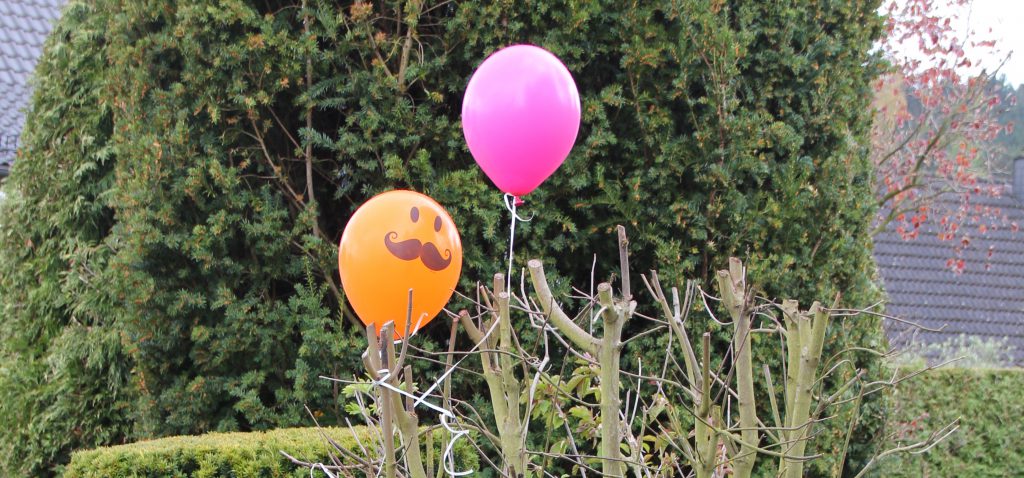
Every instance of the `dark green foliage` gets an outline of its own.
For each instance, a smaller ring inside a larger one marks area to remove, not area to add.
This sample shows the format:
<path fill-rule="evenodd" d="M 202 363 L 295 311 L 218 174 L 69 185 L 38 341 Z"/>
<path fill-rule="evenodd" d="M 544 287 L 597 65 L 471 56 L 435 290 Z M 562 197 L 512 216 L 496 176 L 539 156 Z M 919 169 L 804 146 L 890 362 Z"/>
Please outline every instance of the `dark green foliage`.
<path fill-rule="evenodd" d="M 960 430 L 923 455 L 902 454 L 883 459 L 876 476 L 895 477 L 1004 477 L 1019 476 L 1024 464 L 1024 443 L 1021 439 L 1020 417 L 1024 415 L 1024 369 L 958 369 L 952 368 L 928 372 L 901 384 L 893 395 L 894 407 L 888 421 L 889 433 L 894 433 L 904 445 L 926 438 L 929 434 L 960 417 Z"/>
<path fill-rule="evenodd" d="M 229 478 L 285 477 L 304 478 L 310 476 L 310 469 L 292 463 L 279 452 L 285 452 L 300 460 L 311 463 L 333 464 L 328 453 L 338 454 L 327 441 L 322 433 L 326 434 L 339 446 L 359 456 L 363 453 L 359 443 L 366 447 L 373 442 L 375 433 L 363 427 L 350 428 L 298 428 L 246 433 L 214 433 L 198 436 L 178 436 L 75 453 L 63 476 L 67 478 L 160 478 L 169 477 L 192 478 Z M 465 440 L 459 440 L 454 449 L 456 464 L 460 469 L 478 469 L 478 459 L 475 449 Z M 434 463 L 440 463 L 441 449 L 436 445 Z M 435 430 L 436 443 L 441 443 L 441 430 Z"/>
<path fill-rule="evenodd" d="M 321 374 L 349 376 L 360 371 L 358 351 L 364 347 L 361 335 L 343 333 L 335 301 L 314 274 L 333 278 L 332 246 L 311 231 L 316 218 L 289 189 L 294 149 L 284 139 L 299 132 L 276 125 L 275 116 L 292 125 L 306 100 L 300 97 L 306 54 L 313 54 L 317 43 L 302 34 L 300 11 L 295 6 L 237 2 L 153 2 L 114 2 L 107 8 L 123 8 L 123 14 L 110 16 L 111 75 L 119 79 L 114 95 L 120 103 L 115 125 L 121 159 L 115 167 L 120 187 L 112 194 L 119 220 L 114 232 L 122 245 L 113 265 L 122 275 L 120 283 L 125 298 L 123 323 L 140 378 L 136 430 L 140 436 L 270 428 L 306 423 L 303 403 L 316 410 L 338 410 L 337 392 L 332 384 L 316 377 Z M 329 68 L 334 62 L 318 58 L 318 70 Z M 338 420 L 338 413 L 329 413 L 329 423 Z"/>
<path fill-rule="evenodd" d="M 80 325 L 110 350 L 94 371 L 132 381 L 74 402 L 90 409 L 89 420 L 110 415 L 121 421 L 89 444 L 125 438 L 129 422 L 136 437 L 222 430 L 266 429 L 305 422 L 301 404 L 327 412 L 339 406 L 334 388 L 316 374 L 358 375 L 361 340 L 345 323 L 335 269 L 335 244 L 351 211 L 373 194 L 393 187 L 420 190 L 448 207 L 466 243 L 464 287 L 504 269 L 508 219 L 500 197 L 473 162 L 462 139 L 459 117 L 462 92 L 474 68 L 497 48 L 518 42 L 539 44 L 562 58 L 579 83 L 584 120 L 576 147 L 559 172 L 527 198 L 526 213 L 537 217 L 517 230 L 517 256 L 551 258 L 565 283 L 587 284 L 594 252 L 601 255 L 598 280 L 612 274 L 615 223 L 629 226 L 636 269 L 658 268 L 666 283 L 679 284 L 687 276 L 707 280 L 729 255 L 741 256 L 767 295 L 826 301 L 841 290 L 846 305 L 860 307 L 875 301 L 868 229 L 873 212 L 872 175 L 866 153 L 869 83 L 877 61 L 868 52 L 880 29 L 876 2 L 797 2 L 782 6 L 748 2 L 540 2 L 527 6 L 514 2 L 359 3 L 307 0 L 245 1 L 100 0 L 70 7 L 92 15 L 66 18 L 46 58 L 93 59 L 88 68 L 40 69 L 35 118 L 60 118 L 60 125 L 31 121 L 4 212 L 2 248 L 5 380 L 15 383 L 4 411 L 29 424 L 57 414 L 65 426 L 80 420 L 36 399 L 55 337 Z M 826 349 L 826 356 L 850 344 L 877 346 L 882 339 L 876 321 L 859 320 Z M 850 462 L 862 460 L 877 421 L 863 417 Z M 60 463 L 63 456 L 41 447 L 17 456 L 37 467 Z M 60 84 L 95 95 L 84 105 L 69 104 Z M 77 43 L 66 38 L 86 20 L 94 41 Z M 80 374 L 56 387 L 102 383 Z M 85 264 L 96 279 L 82 282 L 72 265 Z M 633 342 L 635 355 L 658 345 L 647 338 Z M 756 352 L 777 356 L 774 343 L 763 342 Z M 834 436 L 846 427 L 838 420 L 823 435 Z M 426 332 L 447 337 L 447 326 L 436 325 Z M 21 443 L 5 430 L 2 443 Z M 875 367 L 863 356 L 856 367 Z"/>
<path fill-rule="evenodd" d="M 55 29 L 37 69 L 36 95 L 23 137 L 24 149 L 4 190 L 6 197 L 0 206 L 0 389 L 0 455 L 0 476 L 44 476 L 57 464 L 66 463 L 71 449 L 120 442 L 131 428 L 130 411 L 134 393 L 130 385 L 132 365 L 123 349 L 121 330 L 114 324 L 123 307 L 109 286 L 114 272 L 108 267 L 114 252 L 105 240 L 115 220 L 106 198 L 115 181 L 111 170 L 117 156 L 110 142 L 114 110 L 105 89 L 107 80 L 103 31 L 105 21 L 84 4 L 70 6 Z"/>

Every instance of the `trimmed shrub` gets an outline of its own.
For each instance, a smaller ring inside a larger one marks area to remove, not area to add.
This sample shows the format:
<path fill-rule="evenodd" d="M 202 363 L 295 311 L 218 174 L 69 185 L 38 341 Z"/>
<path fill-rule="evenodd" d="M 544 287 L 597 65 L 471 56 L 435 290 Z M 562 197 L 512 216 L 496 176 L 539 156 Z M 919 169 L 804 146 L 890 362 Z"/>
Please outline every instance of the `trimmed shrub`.
<path fill-rule="evenodd" d="M 294 428 L 250 433 L 213 433 L 197 436 L 178 436 L 74 453 L 64 473 L 64 478 L 161 478 L 170 476 L 183 478 L 250 477 L 287 477 L 304 478 L 310 476 L 310 470 L 292 463 L 279 452 L 284 451 L 297 459 L 312 463 L 332 464 L 328 454 L 334 450 L 316 428 Z M 364 427 L 350 428 L 327 428 L 321 429 L 341 447 L 361 456 L 363 452 L 352 431 L 357 432 L 364 446 L 372 442 L 373 433 Z M 464 439 L 457 442 L 455 449 L 457 467 L 461 470 L 478 468 L 478 458 L 472 445 Z M 437 464 L 442 451 L 440 440 L 442 430 L 435 430 L 435 460 Z"/>
<path fill-rule="evenodd" d="M 1024 442 L 1021 438 L 1024 431 L 1020 421 L 1024 414 L 1024 369 L 968 369 L 950 368 L 928 372 L 899 385 L 893 395 L 893 408 L 888 421 L 889 433 L 893 433 L 904 445 L 918 440 L 960 417 L 960 429 L 945 440 L 924 454 L 903 454 L 886 457 L 880 464 L 877 476 L 949 478 L 958 477 L 1004 477 L 1019 476 L 1024 468 Z"/>

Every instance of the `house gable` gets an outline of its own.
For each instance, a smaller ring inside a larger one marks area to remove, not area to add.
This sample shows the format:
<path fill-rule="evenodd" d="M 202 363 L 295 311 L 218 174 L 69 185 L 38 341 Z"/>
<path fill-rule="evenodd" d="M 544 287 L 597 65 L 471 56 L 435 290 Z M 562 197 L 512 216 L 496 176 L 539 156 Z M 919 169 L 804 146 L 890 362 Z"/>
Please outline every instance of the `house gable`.
<path fill-rule="evenodd" d="M 1017 363 L 1024 364 L 1024 230 L 1024 202 L 1009 188 L 999 197 L 972 195 L 957 234 L 943 240 L 942 211 L 958 211 L 961 206 L 960 197 L 941 198 L 920 227 L 917 238 L 904 240 L 898 232 L 896 220 L 874 238 L 876 263 L 889 299 L 886 309 L 887 313 L 936 331 L 922 329 L 891 321 L 886 326 L 890 341 L 897 346 L 905 345 L 910 339 L 922 344 L 942 343 L 962 336 L 1004 340 L 1011 346 Z M 1017 159 L 1019 165 L 1024 165 L 1024 159 Z M 962 270 L 957 263 L 962 260 Z"/>
<path fill-rule="evenodd" d="M 53 21 L 59 17 L 64 0 L 2 0 L 0 4 L 0 176 L 6 176 L 18 145 L 18 141 L 25 119 L 24 110 L 29 103 L 31 92 L 30 79 L 41 53 L 45 40 L 52 28 Z"/>

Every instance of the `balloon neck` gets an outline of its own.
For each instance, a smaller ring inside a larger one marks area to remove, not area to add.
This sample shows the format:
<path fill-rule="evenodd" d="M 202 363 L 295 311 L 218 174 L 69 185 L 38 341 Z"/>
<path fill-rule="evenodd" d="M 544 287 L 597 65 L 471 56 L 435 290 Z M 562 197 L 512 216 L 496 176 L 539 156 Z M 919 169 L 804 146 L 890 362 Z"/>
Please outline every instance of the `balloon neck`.
<path fill-rule="evenodd" d="M 519 196 L 513 196 L 513 200 L 515 207 L 519 207 L 525 204 L 525 201 Z"/>

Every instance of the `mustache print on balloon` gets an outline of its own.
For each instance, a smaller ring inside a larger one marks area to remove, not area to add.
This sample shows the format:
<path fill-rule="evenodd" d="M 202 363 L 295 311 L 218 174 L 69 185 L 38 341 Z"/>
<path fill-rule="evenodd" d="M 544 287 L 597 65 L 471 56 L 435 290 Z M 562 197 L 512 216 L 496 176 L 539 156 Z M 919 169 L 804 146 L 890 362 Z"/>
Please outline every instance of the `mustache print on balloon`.
<path fill-rule="evenodd" d="M 450 264 L 452 260 L 451 250 L 445 249 L 445 258 L 433 243 L 428 242 L 424 244 L 415 238 L 399 242 L 395 242 L 398 236 L 397 232 L 387 232 L 384 238 L 384 242 L 387 249 L 393 256 L 402 260 L 410 261 L 419 258 L 426 267 L 434 271 L 440 271 L 446 269 Z"/>

